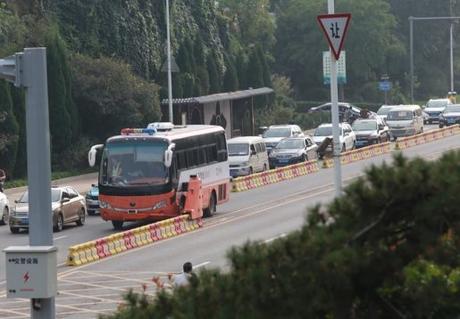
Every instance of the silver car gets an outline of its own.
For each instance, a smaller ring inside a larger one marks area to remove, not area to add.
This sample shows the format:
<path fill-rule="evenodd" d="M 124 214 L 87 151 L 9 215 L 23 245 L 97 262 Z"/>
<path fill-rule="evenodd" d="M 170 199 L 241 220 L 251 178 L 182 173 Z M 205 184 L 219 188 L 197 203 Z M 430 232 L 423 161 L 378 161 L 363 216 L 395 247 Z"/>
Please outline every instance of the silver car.
<path fill-rule="evenodd" d="M 0 192 L 0 225 L 5 225 L 7 222 L 8 224 L 9 210 L 9 202 L 7 196 L 2 192 Z"/>
<path fill-rule="evenodd" d="M 64 224 L 72 223 L 75 222 L 78 226 L 82 226 L 85 222 L 86 214 L 86 205 L 85 198 L 74 189 L 68 186 L 61 187 L 52 187 L 51 192 L 52 220 L 54 229 L 57 233 L 63 229 Z M 16 205 L 11 211 L 9 221 L 10 231 L 13 233 L 17 233 L 22 229 L 29 229 L 29 200 L 28 191 L 26 191 L 19 200 L 15 201 Z"/>

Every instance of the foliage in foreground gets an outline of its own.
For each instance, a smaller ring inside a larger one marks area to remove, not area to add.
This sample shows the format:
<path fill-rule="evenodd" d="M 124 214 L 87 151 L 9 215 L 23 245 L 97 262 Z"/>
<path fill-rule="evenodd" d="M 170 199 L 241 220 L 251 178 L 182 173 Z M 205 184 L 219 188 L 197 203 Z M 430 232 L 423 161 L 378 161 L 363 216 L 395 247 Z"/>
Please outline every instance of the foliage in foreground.
<path fill-rule="evenodd" d="M 371 167 L 363 177 L 346 188 L 344 196 L 328 205 L 327 212 L 317 207 L 310 212 L 308 221 L 302 229 L 270 244 L 248 243 L 242 247 L 232 249 L 229 255 L 231 269 L 227 274 L 215 269 L 201 272 L 189 287 L 180 289 L 171 294 L 162 292 L 152 301 L 142 295 L 128 294 L 126 307 L 108 318 L 116 319 L 129 318 L 451 318 L 460 312 L 460 244 L 458 235 L 460 230 L 460 152 L 447 154 L 434 163 L 420 159 L 410 160 L 397 156 L 392 166 Z M 326 226 L 324 215 L 336 222 Z"/>

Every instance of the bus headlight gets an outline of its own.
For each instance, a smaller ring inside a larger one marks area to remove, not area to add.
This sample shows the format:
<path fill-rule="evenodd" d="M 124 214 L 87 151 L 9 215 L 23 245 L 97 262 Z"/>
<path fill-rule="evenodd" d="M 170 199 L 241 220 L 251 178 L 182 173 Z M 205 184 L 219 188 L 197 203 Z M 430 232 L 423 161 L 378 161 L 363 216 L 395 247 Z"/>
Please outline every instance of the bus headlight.
<path fill-rule="evenodd" d="M 103 201 L 99 201 L 100 208 L 106 209 L 110 209 L 112 208 L 110 204 L 107 202 Z"/>
<path fill-rule="evenodd" d="M 152 210 L 156 210 L 161 208 L 166 207 L 166 200 L 164 200 L 157 202 L 152 208 Z"/>

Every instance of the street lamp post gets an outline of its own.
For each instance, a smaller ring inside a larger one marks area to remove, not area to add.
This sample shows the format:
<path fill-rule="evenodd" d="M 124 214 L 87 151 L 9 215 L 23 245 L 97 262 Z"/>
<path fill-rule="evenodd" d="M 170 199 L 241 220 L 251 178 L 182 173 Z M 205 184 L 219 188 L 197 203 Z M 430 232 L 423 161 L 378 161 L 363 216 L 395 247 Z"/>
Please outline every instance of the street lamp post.
<path fill-rule="evenodd" d="M 167 37 L 167 66 L 168 88 L 168 101 L 169 121 L 174 124 L 173 119 L 173 113 L 172 92 L 172 80 L 171 59 L 171 54 L 170 35 L 170 31 L 169 10 L 169 0 L 165 0 L 166 4 L 166 15 Z"/>
<path fill-rule="evenodd" d="M 447 20 L 451 22 L 450 27 L 450 90 L 454 92 L 454 79 L 453 56 L 453 22 L 459 21 L 460 17 L 456 16 L 446 17 L 413 17 L 411 16 L 407 19 L 409 20 L 410 52 L 410 83 L 411 101 L 413 104 L 414 98 L 414 76 L 413 41 L 413 21 L 440 20 Z"/>

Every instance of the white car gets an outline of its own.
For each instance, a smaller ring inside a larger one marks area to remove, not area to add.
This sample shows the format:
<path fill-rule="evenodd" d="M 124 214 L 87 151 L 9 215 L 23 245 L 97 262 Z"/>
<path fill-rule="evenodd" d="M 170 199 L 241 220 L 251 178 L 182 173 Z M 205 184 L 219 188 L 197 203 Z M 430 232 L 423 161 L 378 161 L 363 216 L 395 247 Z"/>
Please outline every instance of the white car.
<path fill-rule="evenodd" d="M 266 130 L 262 136 L 264 140 L 268 153 L 272 152 L 271 151 L 282 139 L 290 137 L 304 137 L 304 134 L 298 125 L 294 125 L 288 124 L 290 125 L 272 125 Z"/>
<path fill-rule="evenodd" d="M 9 202 L 7 196 L 2 192 L 0 192 L 0 225 L 4 225 L 8 223 L 9 213 Z"/>
<path fill-rule="evenodd" d="M 339 135 L 341 147 L 342 152 L 354 149 L 356 145 L 356 136 L 349 123 L 340 123 L 339 126 Z M 325 139 L 329 137 L 331 140 L 333 136 L 332 129 L 332 124 L 322 124 L 316 128 L 314 133 L 313 140 L 317 145 L 321 145 Z"/>

